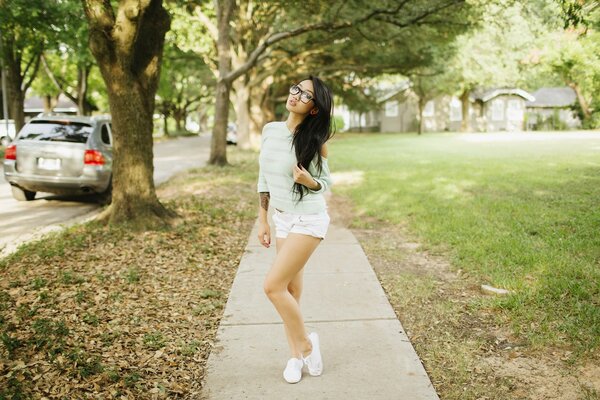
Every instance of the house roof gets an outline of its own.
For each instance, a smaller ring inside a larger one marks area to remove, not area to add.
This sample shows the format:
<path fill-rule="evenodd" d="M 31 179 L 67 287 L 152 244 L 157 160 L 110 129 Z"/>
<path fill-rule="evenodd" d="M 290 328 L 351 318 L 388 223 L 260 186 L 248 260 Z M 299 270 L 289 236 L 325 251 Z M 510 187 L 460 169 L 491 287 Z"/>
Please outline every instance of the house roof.
<path fill-rule="evenodd" d="M 379 94 L 376 100 L 380 103 L 384 102 L 390 99 L 400 93 L 405 91 L 410 88 L 412 84 L 411 84 L 410 80 L 405 80 L 395 85 L 379 89 Z"/>
<path fill-rule="evenodd" d="M 30 97 L 25 100 L 24 105 L 24 111 L 29 113 L 40 112 L 44 112 L 44 99 L 41 97 Z M 68 98 L 62 94 L 61 94 L 56 105 L 53 109 L 54 112 L 77 112 L 78 108 L 77 105 Z"/>
<path fill-rule="evenodd" d="M 531 94 L 522 89 L 516 88 L 493 88 L 489 89 L 481 89 L 473 91 L 469 97 L 473 100 L 479 100 L 485 103 L 500 95 L 516 95 L 521 97 L 528 101 L 534 101 L 535 97 Z"/>
<path fill-rule="evenodd" d="M 571 88 L 566 86 L 564 87 L 553 87 L 541 88 L 534 92 L 535 101 L 529 101 L 526 103 L 526 107 L 567 107 L 576 102 L 576 92 Z"/>

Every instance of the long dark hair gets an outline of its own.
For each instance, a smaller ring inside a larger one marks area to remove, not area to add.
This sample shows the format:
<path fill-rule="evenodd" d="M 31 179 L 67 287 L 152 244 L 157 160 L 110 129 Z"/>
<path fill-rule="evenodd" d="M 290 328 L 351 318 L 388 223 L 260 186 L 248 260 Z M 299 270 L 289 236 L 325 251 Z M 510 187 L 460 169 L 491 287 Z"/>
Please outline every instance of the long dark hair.
<path fill-rule="evenodd" d="M 296 128 L 293 137 L 292 145 L 295 149 L 296 160 L 308 171 L 310 164 L 316 156 L 317 160 L 316 165 L 318 175 L 322 170 L 322 164 L 321 147 L 333 136 L 334 128 L 332 125 L 333 99 L 331 91 L 318 77 L 310 75 L 306 80 L 312 80 L 314 91 L 313 102 L 318 111 L 315 115 L 309 113 Z M 294 183 L 293 192 L 299 196 L 298 203 L 308 193 L 308 189 L 303 185 L 298 183 Z"/>

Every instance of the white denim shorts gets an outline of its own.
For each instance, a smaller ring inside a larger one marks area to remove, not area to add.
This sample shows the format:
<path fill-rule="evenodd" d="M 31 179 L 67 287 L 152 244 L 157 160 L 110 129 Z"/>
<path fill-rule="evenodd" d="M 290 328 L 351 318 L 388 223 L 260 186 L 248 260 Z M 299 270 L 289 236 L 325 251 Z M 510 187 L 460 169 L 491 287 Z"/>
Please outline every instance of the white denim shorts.
<path fill-rule="evenodd" d="M 286 238 L 289 233 L 298 233 L 313 236 L 319 238 L 324 239 L 327 232 L 330 221 L 330 218 L 326 210 L 319 213 L 311 214 L 296 214 L 284 212 L 275 209 L 272 219 L 275 225 L 277 238 Z"/>

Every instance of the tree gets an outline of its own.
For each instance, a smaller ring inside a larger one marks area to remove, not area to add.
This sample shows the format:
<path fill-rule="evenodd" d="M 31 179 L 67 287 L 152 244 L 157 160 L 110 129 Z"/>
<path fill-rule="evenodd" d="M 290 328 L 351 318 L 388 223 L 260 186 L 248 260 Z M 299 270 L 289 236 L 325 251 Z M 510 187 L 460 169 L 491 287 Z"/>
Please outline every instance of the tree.
<path fill-rule="evenodd" d="M 58 32 L 56 42 L 53 46 L 46 49 L 41 56 L 42 65 L 45 73 L 56 88 L 78 106 L 78 115 L 88 115 L 97 108 L 89 99 L 90 75 L 95 63 L 87 42 L 89 36 L 87 22 L 81 18 L 81 9 L 79 4 L 73 1 L 59 2 L 61 27 Z"/>
<path fill-rule="evenodd" d="M 163 65 L 157 97 L 157 107 L 163 115 L 164 120 L 165 134 L 168 134 L 167 118 L 172 117 L 176 120 L 176 131 L 183 131 L 185 127 L 185 122 L 192 109 L 196 109 L 202 101 L 214 97 L 214 79 L 210 70 L 204 63 L 203 59 L 193 52 L 180 50 L 173 38 L 167 46 L 165 50 Z"/>
<path fill-rule="evenodd" d="M 6 74 L 9 115 L 15 120 L 15 129 L 20 130 L 24 124 L 24 106 L 25 94 L 31 85 L 37 74 L 40 63 L 40 57 L 45 46 L 54 39 L 55 30 L 59 23 L 59 10 L 57 0 L 49 0 L 38 3 L 35 7 L 31 7 L 31 2 L 27 0 L 1 0 L 0 5 L 0 45 L 1 51 L 0 56 L 3 60 Z"/>
<path fill-rule="evenodd" d="M 176 214 L 162 205 L 156 195 L 153 178 L 153 116 L 156 92 L 158 87 L 165 36 L 170 27 L 170 18 L 160 0 L 119 0 L 116 10 L 109 0 L 82 0 L 86 18 L 89 24 L 89 45 L 99 67 L 107 88 L 113 128 L 114 150 L 112 204 L 99 216 L 99 220 L 111 223 L 128 223 L 134 228 L 149 229 L 170 223 Z"/>
<path fill-rule="evenodd" d="M 259 34 L 251 39 L 238 42 L 250 44 L 237 54 L 244 54 L 245 61 L 238 66 L 231 67 L 233 38 L 237 36 L 232 30 L 232 19 L 239 10 L 232 2 L 225 1 L 216 3 L 217 24 L 210 30 L 217 39 L 217 50 L 219 61 L 219 76 L 217 86 L 217 99 L 216 116 L 210 162 L 216 164 L 226 164 L 225 131 L 229 109 L 229 92 L 233 83 L 239 78 L 244 77 L 246 83 L 251 81 L 248 76 L 257 65 L 261 65 L 273 56 L 273 48 L 278 44 L 319 31 L 323 38 L 328 38 L 330 42 L 335 32 L 355 30 L 364 26 L 366 31 L 378 26 L 387 27 L 396 34 L 411 27 L 427 27 L 442 26 L 442 30 L 451 25 L 462 25 L 453 19 L 448 24 L 442 16 L 451 15 L 466 6 L 464 0 L 440 0 L 392 2 L 381 0 L 367 4 L 359 0 L 330 2 L 308 1 L 301 4 L 286 2 L 268 2 L 264 7 L 272 7 L 276 14 L 263 13 L 274 20 L 271 24 L 264 24 L 269 29 L 253 29 L 248 31 L 247 35 Z M 210 16 L 200 7 L 196 11 L 204 24 L 210 27 Z M 315 49 L 309 40 L 304 40 L 303 49 L 309 51 Z M 305 20 L 306 9 L 311 9 L 311 23 L 297 22 Z M 263 4 L 258 2 L 250 11 L 251 17 Z M 319 48 L 324 46 L 324 40 L 320 40 L 316 43 Z M 394 37 L 386 34 L 379 42 L 385 42 L 385 36 Z M 362 56 L 362 62 L 366 62 L 366 57 Z M 363 36 L 367 36 L 364 31 L 359 33 Z"/>
<path fill-rule="evenodd" d="M 528 18 L 525 7 L 519 2 L 508 3 L 504 2 L 491 1 L 484 5 L 476 28 L 458 37 L 455 44 L 456 48 L 455 56 L 447 60 L 447 64 L 451 72 L 448 76 L 455 80 L 462 105 L 462 121 L 461 130 L 465 132 L 470 131 L 470 94 L 476 87 L 507 86 L 515 86 L 519 81 L 523 66 L 522 61 L 527 57 L 537 38 L 536 27 L 538 23 L 533 17 Z"/>

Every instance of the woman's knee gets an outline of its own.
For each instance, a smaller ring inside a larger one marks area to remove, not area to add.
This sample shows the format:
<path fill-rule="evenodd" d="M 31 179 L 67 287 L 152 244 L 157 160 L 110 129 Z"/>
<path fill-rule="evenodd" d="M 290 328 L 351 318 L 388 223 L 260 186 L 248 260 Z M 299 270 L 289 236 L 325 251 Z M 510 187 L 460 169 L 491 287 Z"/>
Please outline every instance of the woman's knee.
<path fill-rule="evenodd" d="M 286 289 L 280 285 L 268 279 L 266 279 L 263 285 L 263 289 L 265 294 L 269 297 L 272 297 L 277 295 L 285 291 Z"/>

